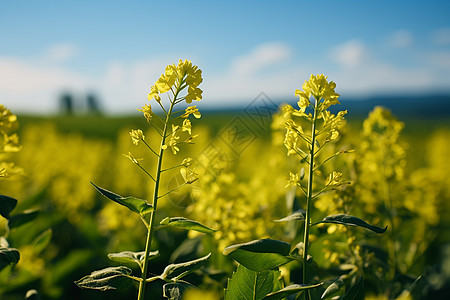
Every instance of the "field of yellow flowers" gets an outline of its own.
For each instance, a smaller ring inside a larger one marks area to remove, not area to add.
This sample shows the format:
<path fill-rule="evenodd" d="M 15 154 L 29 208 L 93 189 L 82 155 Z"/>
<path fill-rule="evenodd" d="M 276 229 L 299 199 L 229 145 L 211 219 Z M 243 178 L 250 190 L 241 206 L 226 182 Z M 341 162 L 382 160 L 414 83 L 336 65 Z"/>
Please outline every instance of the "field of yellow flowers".
<path fill-rule="evenodd" d="M 148 115 L 132 117 L 74 116 L 37 117 L 16 115 L 0 105 L 0 175 L 0 195 L 5 199 L 17 199 L 17 205 L 8 211 L 2 203 L 0 221 L 1 250 L 0 299 L 136 299 L 139 279 L 117 291 L 86 290 L 79 278 L 110 266 L 116 273 L 123 260 L 136 258 L 107 254 L 144 250 L 149 225 L 145 219 L 149 213 L 159 226 L 154 230 L 151 251 L 159 252 L 150 258 L 145 299 L 177 299 L 166 284 L 178 284 L 175 290 L 180 291 L 181 277 L 169 277 L 166 265 L 202 261 L 185 275 L 196 289 L 187 289 L 184 299 L 238 299 L 232 292 L 246 263 L 236 253 L 251 241 L 284 241 L 291 245 L 288 261 L 272 267 L 274 271 L 245 269 L 249 276 L 270 276 L 278 287 L 255 299 L 289 299 L 298 294 L 307 299 L 444 299 L 449 295 L 450 265 L 450 238 L 448 234 L 450 215 L 450 124 L 444 122 L 400 120 L 384 107 L 373 107 L 362 120 L 352 118 L 350 106 L 345 121 L 344 113 L 330 112 L 325 104 L 321 109 L 326 136 L 311 143 L 309 148 L 323 164 L 308 164 L 312 157 L 296 146 L 300 138 L 307 146 L 311 137 L 306 136 L 307 121 L 294 119 L 306 116 L 308 104 L 299 92 L 300 103 L 262 111 L 263 99 L 244 111 L 222 112 L 189 112 L 192 126 L 183 109 L 179 128 L 170 127 L 161 169 L 163 176 L 158 187 L 160 198 L 154 214 L 147 206 L 137 212 L 124 207 L 124 197 L 112 199 L 108 191 L 149 201 L 156 190 L 148 174 L 159 174 L 149 149 L 160 150 L 160 132 L 148 126 Z M 188 231 L 167 216 L 178 216 L 182 220 L 194 220 L 188 226 L 205 226 Z M 314 196 L 308 194 L 307 177 L 312 175 L 307 166 L 315 172 L 310 188 L 320 192 Z M 285 292 L 280 296 L 273 292 L 288 287 L 297 282 L 295 293 Z M 326 218 L 344 215 L 359 217 L 351 220 Z M 21 259 L 9 259 L 14 253 L 4 249 L 17 249 Z M 307 283 L 316 287 L 303 292 L 300 286 Z M 175 134 L 186 134 L 184 146 Z M 313 226 L 304 232 L 305 212 L 307 222 Z M 308 260 L 295 260 L 307 253 Z M 223 252 L 231 245 L 240 246 Z"/>

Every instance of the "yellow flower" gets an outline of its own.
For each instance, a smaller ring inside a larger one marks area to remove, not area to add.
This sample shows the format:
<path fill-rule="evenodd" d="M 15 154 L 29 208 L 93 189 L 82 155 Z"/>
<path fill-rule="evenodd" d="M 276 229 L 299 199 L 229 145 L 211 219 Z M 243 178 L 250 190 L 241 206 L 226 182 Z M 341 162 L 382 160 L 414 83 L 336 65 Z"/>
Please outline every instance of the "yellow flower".
<path fill-rule="evenodd" d="M 325 186 L 335 186 L 335 187 L 343 185 L 349 183 L 349 182 L 342 179 L 342 175 L 344 175 L 340 172 L 337 172 L 333 171 L 327 178 L 325 182 Z"/>
<path fill-rule="evenodd" d="M 141 158 L 137 159 L 130 153 L 132 152 L 127 153 L 129 154 L 123 154 L 124 156 L 128 158 L 134 163 L 138 165 L 139 165 L 139 161 L 144 159 Z"/>
<path fill-rule="evenodd" d="M 186 108 L 185 113 L 180 117 L 187 118 L 192 114 L 195 118 L 199 119 L 201 117 L 201 113 L 199 111 L 196 107 L 197 106 L 190 106 Z"/>
<path fill-rule="evenodd" d="M 177 133 L 178 129 L 181 128 L 177 125 L 173 125 L 172 123 L 172 128 L 171 139 L 170 139 L 168 144 L 162 146 L 163 149 L 167 149 L 168 146 L 171 147 L 173 154 L 178 154 L 176 153 L 180 150 L 177 145 L 179 137 Z"/>
<path fill-rule="evenodd" d="M 300 177 L 298 173 L 295 173 L 289 172 L 290 177 L 287 184 L 286 184 L 285 188 L 287 188 L 291 186 L 296 186 L 298 185 L 300 181 Z"/>
<path fill-rule="evenodd" d="M 134 129 L 130 131 L 130 134 L 133 144 L 138 145 L 139 141 L 144 140 L 145 138 L 143 134 L 142 130 L 139 129 L 135 130 Z"/>
<path fill-rule="evenodd" d="M 193 162 L 193 158 L 187 157 L 189 158 L 185 158 L 182 162 L 181 165 L 185 167 L 187 167 L 191 166 Z"/>
<path fill-rule="evenodd" d="M 185 119 L 183 122 L 182 129 L 182 131 L 187 131 L 190 135 L 191 133 L 192 126 L 191 123 L 189 119 Z"/>
<path fill-rule="evenodd" d="M 150 122 L 152 117 L 153 112 L 152 111 L 151 105 L 149 104 L 145 104 L 142 108 L 142 110 L 140 109 L 137 110 L 143 112 L 143 114 L 147 121 Z"/>
<path fill-rule="evenodd" d="M 311 78 L 302 85 L 303 91 L 296 90 L 295 95 L 300 97 L 299 106 L 303 112 L 308 106 L 310 102 L 309 100 L 312 95 L 318 102 L 323 98 L 322 109 L 325 110 L 330 106 L 336 104 L 340 104 L 338 100 L 339 94 L 335 92 L 336 85 L 333 81 L 329 82 L 327 81 L 327 77 L 322 74 L 315 75 L 311 74 Z"/>
<path fill-rule="evenodd" d="M 186 103 L 190 104 L 192 101 L 193 100 L 200 101 L 202 98 L 202 93 L 203 91 L 199 88 L 191 86 L 190 85 L 188 89 L 188 93 L 186 96 Z"/>
<path fill-rule="evenodd" d="M 157 85 L 155 85 L 151 87 L 150 92 L 148 95 L 148 100 L 151 101 L 154 97 L 156 101 L 159 102 L 161 101 L 161 99 L 159 95 L 159 92 L 156 86 Z"/>

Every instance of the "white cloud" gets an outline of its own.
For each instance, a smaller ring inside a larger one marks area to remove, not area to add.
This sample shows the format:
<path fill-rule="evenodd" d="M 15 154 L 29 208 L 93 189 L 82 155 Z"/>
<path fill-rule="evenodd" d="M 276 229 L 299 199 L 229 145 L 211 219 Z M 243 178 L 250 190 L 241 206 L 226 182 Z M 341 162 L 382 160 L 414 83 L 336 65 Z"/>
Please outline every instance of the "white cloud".
<path fill-rule="evenodd" d="M 367 58 L 367 51 L 365 45 L 361 42 L 357 40 L 351 40 L 335 47 L 330 50 L 330 59 L 344 67 L 348 67 L 352 68 L 357 66 L 363 63 Z"/>
<path fill-rule="evenodd" d="M 54 45 L 47 50 L 46 58 L 52 62 L 56 62 L 57 63 L 66 61 L 74 57 L 78 54 L 79 50 L 78 47 L 73 44 L 65 43 L 61 44 L 58 44 Z"/>
<path fill-rule="evenodd" d="M 261 45 L 227 62 L 221 70 L 210 70 L 206 64 L 192 56 L 194 62 L 203 70 L 204 80 L 201 87 L 204 91 L 204 100 L 198 104 L 200 108 L 206 106 L 225 107 L 231 104 L 245 106 L 263 91 L 274 101 L 294 99 L 294 91 L 313 73 L 323 73 L 337 83 L 337 91 L 346 97 L 407 91 L 411 92 L 429 90 L 435 87 L 450 86 L 450 78 L 441 75 L 447 70 L 442 66 L 449 65 L 450 54 L 434 55 L 435 62 L 427 61 L 428 65 L 403 67 L 377 58 L 361 41 L 352 40 L 323 51 L 329 54 L 329 59 L 338 64 L 331 64 L 323 57 L 319 60 L 313 61 L 308 57 L 297 57 L 294 63 L 293 51 L 287 44 L 271 43 Z M 10 57 L 0 57 L 0 103 L 6 105 L 13 110 L 44 113 L 56 111 L 58 96 L 63 91 L 68 91 L 83 97 L 90 91 L 97 93 L 102 105 L 108 112 L 121 113 L 134 112 L 145 103 L 150 86 L 156 81 L 168 63 L 176 62 L 179 55 L 166 55 L 128 63 L 121 61 L 112 61 L 107 64 L 101 75 L 94 78 L 87 74 L 81 74 L 56 63 L 37 63 Z M 440 64 L 439 69 L 433 64 Z"/>
<path fill-rule="evenodd" d="M 446 51 L 448 52 L 436 52 L 431 54 L 428 59 L 430 63 L 434 65 L 436 68 L 443 69 L 450 69 L 450 52 Z"/>
<path fill-rule="evenodd" d="M 443 28 L 434 32 L 432 36 L 432 40 L 434 44 L 439 45 L 450 45 L 450 28 Z"/>
<path fill-rule="evenodd" d="M 291 50 L 289 46 L 285 44 L 281 43 L 265 43 L 267 44 L 262 44 L 256 47 L 250 52 L 236 58 L 234 60 L 231 64 L 232 71 L 241 74 L 253 74 L 269 66 L 285 61 L 290 58 Z"/>
<path fill-rule="evenodd" d="M 250 101 L 262 92 L 266 93 L 270 97 L 274 97 L 274 100 L 283 100 L 278 98 L 293 94 L 292 87 L 299 84 L 299 68 L 290 65 L 286 68 L 286 62 L 290 62 L 292 51 L 289 45 L 281 43 L 266 43 L 257 46 L 247 53 L 241 55 L 231 60 L 229 67 L 220 72 L 210 73 L 203 83 L 205 105 L 226 106 L 230 104 L 239 105 L 246 105 L 250 103 L 242 103 L 242 101 Z M 263 72 L 265 68 L 276 67 L 269 73 Z"/>
<path fill-rule="evenodd" d="M 389 39 L 389 43 L 392 47 L 397 48 L 403 48 L 411 46 L 413 42 L 413 36 L 409 31 L 405 30 L 398 30 L 391 35 Z"/>
<path fill-rule="evenodd" d="M 0 57 L 0 101 L 5 104 L 11 107 L 17 107 L 21 110 L 42 112 L 52 110 L 58 94 L 62 89 L 75 90 L 83 89 L 88 83 L 87 79 L 79 74 L 57 67 L 44 66 L 9 57 Z"/>

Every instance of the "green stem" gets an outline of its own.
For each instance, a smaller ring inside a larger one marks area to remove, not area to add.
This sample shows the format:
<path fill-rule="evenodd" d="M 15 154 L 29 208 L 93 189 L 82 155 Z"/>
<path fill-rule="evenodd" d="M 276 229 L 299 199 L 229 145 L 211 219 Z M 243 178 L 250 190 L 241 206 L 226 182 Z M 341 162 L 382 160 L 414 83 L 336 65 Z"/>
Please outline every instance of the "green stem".
<path fill-rule="evenodd" d="M 316 112 L 318 100 L 316 99 L 315 103 L 313 120 L 311 132 L 311 143 L 309 167 L 309 173 L 307 194 L 307 198 L 306 211 L 304 232 L 303 253 L 303 283 L 307 285 L 307 263 L 309 243 L 309 234 L 311 223 L 310 225 L 311 206 L 313 191 L 312 187 L 313 183 L 314 163 L 315 142 L 316 136 L 315 130 L 317 117 L 316 116 Z M 306 299 L 309 299 L 309 294 L 307 291 L 306 295 Z"/>
<path fill-rule="evenodd" d="M 163 147 L 165 143 L 166 136 L 171 114 L 176 101 L 171 101 L 170 109 L 166 115 L 166 120 L 164 126 L 158 158 L 155 180 L 153 199 L 153 203 L 152 204 L 154 209 L 150 215 L 149 228 L 147 233 L 147 237 L 141 278 L 143 280 L 139 282 L 138 300 L 144 300 L 145 289 L 145 285 L 147 281 L 148 267 L 148 263 L 149 261 L 148 257 L 150 252 L 153 235 L 154 232 L 155 214 L 157 210 L 157 205 L 159 189 L 160 180 L 162 167 L 162 160 L 164 151 Z M 176 99 L 179 93 L 179 89 L 177 89 L 177 93 L 174 95 L 174 99 Z"/>

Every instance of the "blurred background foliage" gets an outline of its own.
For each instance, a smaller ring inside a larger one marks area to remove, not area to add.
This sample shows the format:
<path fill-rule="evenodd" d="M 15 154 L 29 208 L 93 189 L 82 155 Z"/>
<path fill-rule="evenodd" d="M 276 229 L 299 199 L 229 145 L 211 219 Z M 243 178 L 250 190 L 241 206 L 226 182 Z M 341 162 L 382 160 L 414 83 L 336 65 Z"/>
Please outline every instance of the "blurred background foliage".
<path fill-rule="evenodd" d="M 39 215 L 31 222 L 5 233 L 11 246 L 19 249 L 21 256 L 19 263 L 0 272 L 0 299 L 23 299 L 26 291 L 36 288 L 44 299 L 119 299 L 136 297 L 134 288 L 119 292 L 88 291 L 77 288 L 73 282 L 86 274 L 114 263 L 107 260 L 107 252 L 141 251 L 145 241 L 145 229 L 132 213 L 98 194 L 89 181 L 120 194 L 150 199 L 151 185 L 146 175 L 121 154 L 132 153 L 152 173 L 154 167 L 146 163 L 146 148 L 132 145 L 129 135 L 131 129 L 141 128 L 151 145 L 153 132 L 144 132 L 148 125 L 142 116 L 112 117 L 100 115 L 65 115 L 49 117 L 19 116 L 20 127 L 17 131 L 22 149 L 8 158 L 24 172 L 0 181 L 0 194 L 19 199 L 17 210 L 39 209 Z M 380 226 L 390 226 L 386 235 L 376 236 L 350 228 L 335 226 L 319 227 L 320 235 L 313 236 L 311 254 L 321 267 L 331 270 L 344 263 L 360 264 L 367 287 L 366 294 L 383 298 L 386 293 L 398 294 L 420 275 L 425 274 L 428 283 L 423 295 L 448 295 L 450 244 L 449 228 L 450 216 L 450 124 L 446 116 L 433 119 L 398 119 L 387 110 L 376 108 L 369 115 L 353 117 L 350 108 L 347 124 L 335 146 L 336 150 L 353 149 L 357 151 L 330 163 L 323 171 L 323 181 L 333 169 L 342 170 L 353 184 L 339 188 L 338 193 L 326 194 L 315 202 L 315 220 L 339 211 L 353 214 Z M 203 112 L 201 120 L 196 120 L 195 131 L 200 135 L 195 145 L 183 149 L 183 155 L 168 155 L 164 162 L 166 168 L 178 164 L 185 157 L 194 157 L 199 180 L 160 200 L 158 220 L 168 215 L 189 217 L 218 230 L 214 235 L 197 235 L 180 231 L 157 231 L 155 247 L 162 254 L 150 264 L 150 272 L 158 274 L 167 263 L 183 261 L 209 252 L 213 253 L 209 268 L 201 274 L 192 274 L 193 281 L 212 295 L 221 295 L 224 285 L 234 268 L 233 262 L 221 254 L 224 247 L 236 243 L 267 237 L 293 242 L 297 225 L 273 222 L 302 207 L 302 196 L 285 187 L 289 170 L 300 170 L 299 162 L 287 157 L 284 145 L 283 115 L 276 113 L 272 116 L 266 115 L 262 126 L 247 114 L 238 112 Z M 170 190 L 182 180 L 178 171 L 164 172 L 162 194 Z M 47 229 L 52 229 L 51 241 L 44 249 L 36 249 L 32 241 Z M 294 281 L 299 266 L 294 264 L 282 270 L 286 280 Z M 148 286 L 151 299 L 161 298 L 160 289 L 153 283 Z M 0 226 L 6 221 L 0 217 Z"/>

